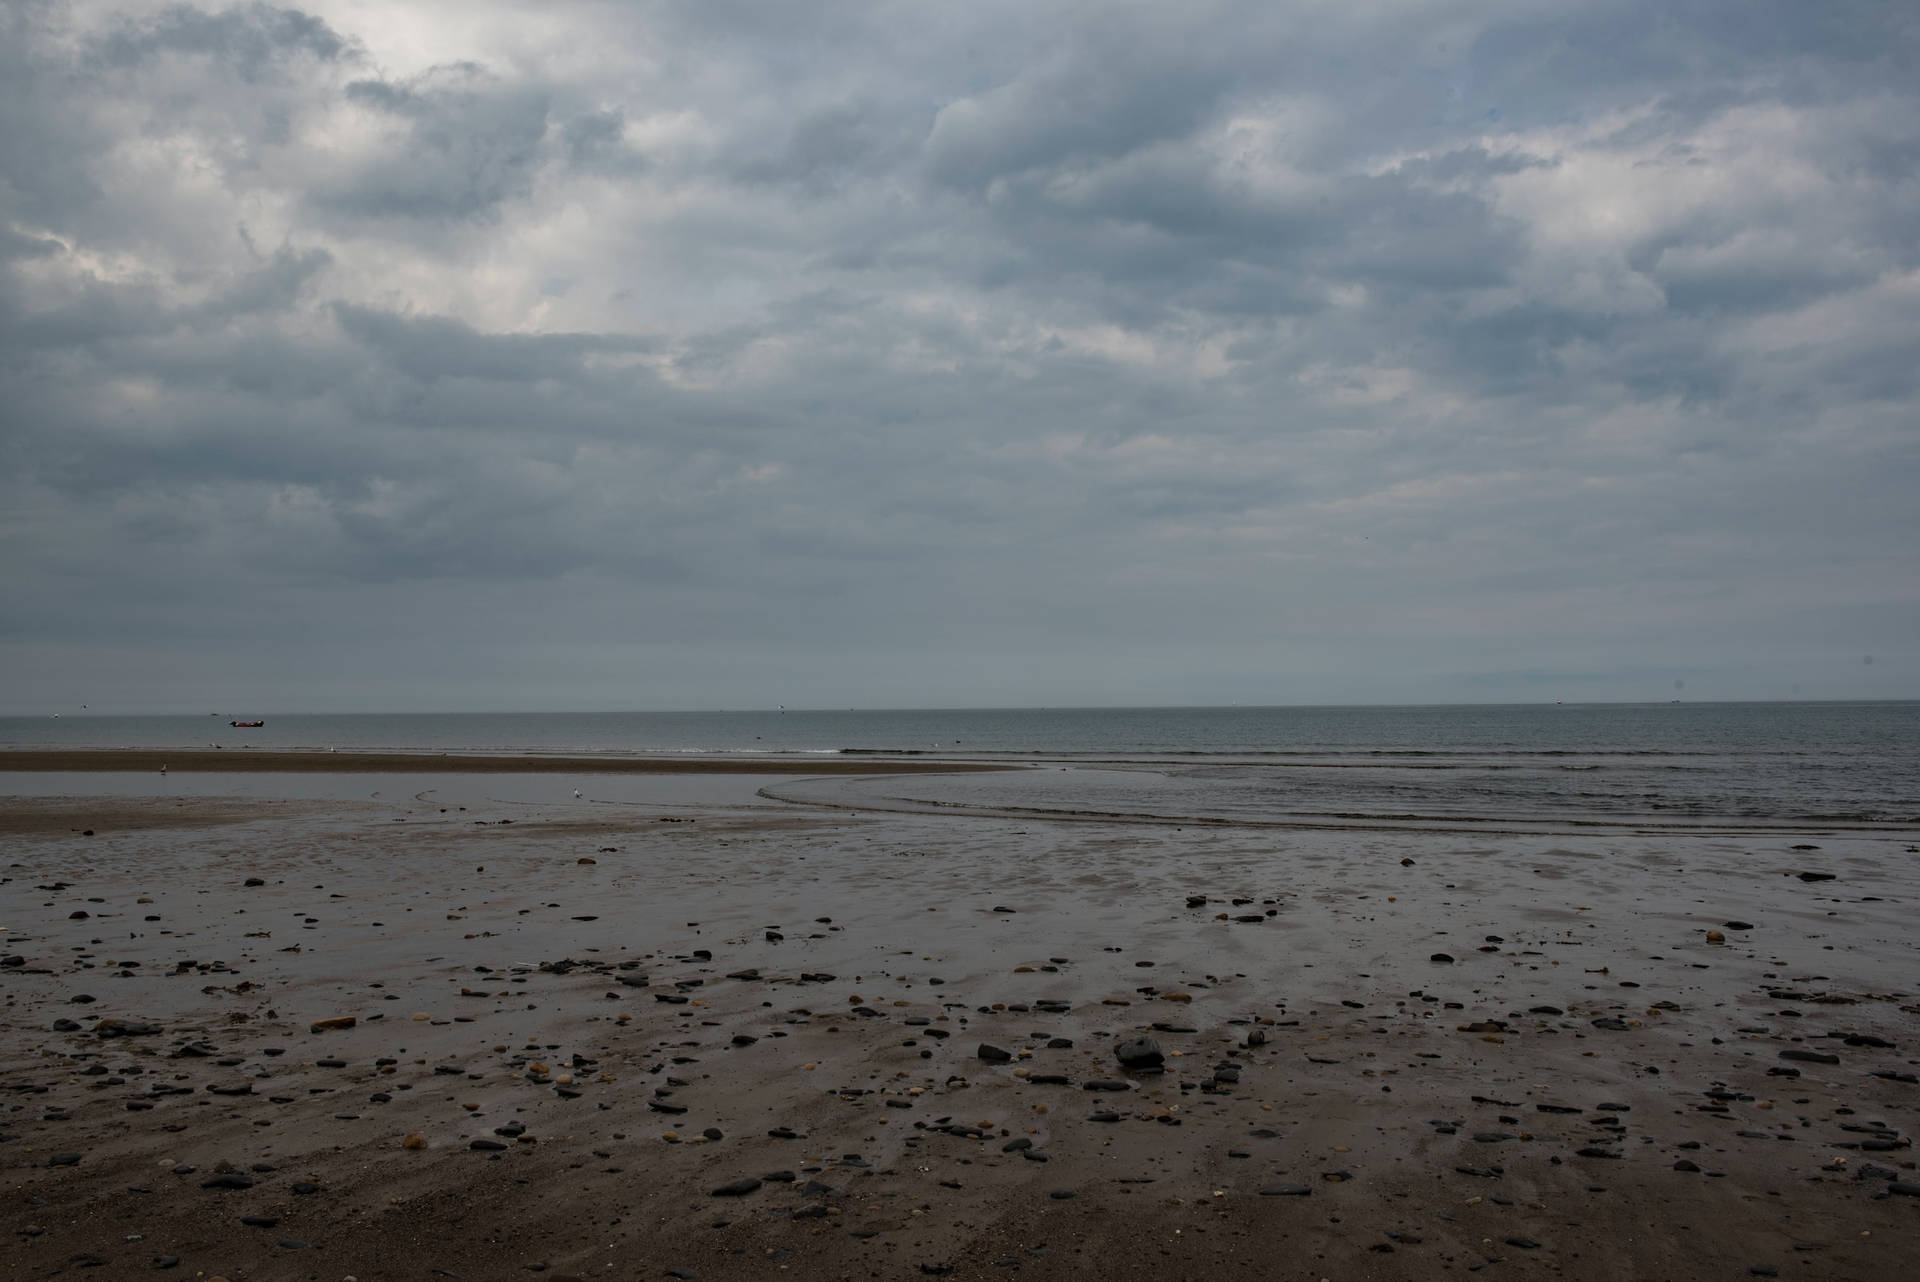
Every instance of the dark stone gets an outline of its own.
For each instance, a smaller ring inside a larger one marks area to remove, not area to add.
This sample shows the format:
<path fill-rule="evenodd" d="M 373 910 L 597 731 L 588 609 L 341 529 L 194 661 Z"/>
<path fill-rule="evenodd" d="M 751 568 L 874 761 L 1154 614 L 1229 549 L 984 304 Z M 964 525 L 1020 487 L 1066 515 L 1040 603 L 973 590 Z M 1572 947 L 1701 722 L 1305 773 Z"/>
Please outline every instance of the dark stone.
<path fill-rule="evenodd" d="M 1702 1169 L 1695 1163 L 1687 1159 L 1680 1159 L 1674 1163 L 1672 1169 L 1678 1172 L 1696 1173 Z"/>
<path fill-rule="evenodd" d="M 1841 1061 L 1837 1055 L 1826 1053 L 1802 1050 L 1787 1050 L 1780 1052 L 1779 1058 L 1792 1061 L 1828 1065 L 1838 1065 Z"/>
<path fill-rule="evenodd" d="M 470 1142 L 470 1150 L 495 1152 L 507 1150 L 508 1145 L 496 1140 L 476 1139 Z"/>
<path fill-rule="evenodd" d="M 1140 1037 L 1118 1044 L 1115 1051 L 1116 1058 L 1123 1067 L 1136 1070 L 1163 1066 L 1165 1059 L 1164 1053 L 1154 1038 Z"/>
<path fill-rule="evenodd" d="M 1005 1050 L 989 1044 L 983 1043 L 978 1046 L 977 1055 L 981 1060 L 993 1063 L 1002 1063 L 1010 1061 L 1013 1057 L 1011 1053 Z"/>
<path fill-rule="evenodd" d="M 1797 874 L 1800 880 L 1810 883 L 1830 881 L 1836 878 L 1836 874 L 1806 871 Z"/>
<path fill-rule="evenodd" d="M 215 1175 L 201 1183 L 201 1187 L 207 1189 L 246 1189 L 254 1186 L 255 1182 L 251 1177 L 237 1172 L 227 1172 Z"/>
<path fill-rule="evenodd" d="M 1312 1192 L 1311 1187 L 1306 1185 L 1287 1184 L 1267 1186 L 1258 1190 L 1258 1195 L 1265 1197 L 1290 1196 L 1310 1196 Z"/>
<path fill-rule="evenodd" d="M 52 1155 L 47 1162 L 50 1167 L 57 1167 L 77 1165 L 82 1159 L 82 1154 L 75 1152 L 60 1152 Z"/>
<path fill-rule="evenodd" d="M 240 1223 L 251 1227 L 266 1228 L 276 1227 L 279 1221 L 276 1217 L 251 1215 L 240 1217 Z"/>
<path fill-rule="evenodd" d="M 1454 957 L 1444 952 L 1437 952 L 1430 955 L 1429 961 L 1437 963 L 1451 964 L 1455 961 Z"/>
<path fill-rule="evenodd" d="M 1530 1250 L 1538 1248 L 1540 1244 L 1536 1241 L 1524 1236 L 1515 1235 L 1506 1238 L 1505 1243 L 1516 1248 Z"/>
<path fill-rule="evenodd" d="M 1749 931 L 1755 928 L 1753 924 L 1748 922 L 1734 920 L 1723 923 L 1725 929 L 1741 931 Z"/>
<path fill-rule="evenodd" d="M 1066 1189 L 1053 1190 L 1049 1195 L 1052 1200 L 1070 1200 L 1076 1197 L 1077 1193 L 1074 1190 Z"/>
<path fill-rule="evenodd" d="M 1096 1079 L 1082 1083 L 1082 1090 L 1092 1092 L 1111 1092 L 1128 1091 L 1132 1089 L 1129 1083 L 1122 1081 Z"/>
<path fill-rule="evenodd" d="M 709 1196 L 720 1197 L 735 1197 L 744 1196 L 758 1190 L 763 1182 L 760 1178 L 744 1177 L 722 1185 L 712 1190 Z"/>

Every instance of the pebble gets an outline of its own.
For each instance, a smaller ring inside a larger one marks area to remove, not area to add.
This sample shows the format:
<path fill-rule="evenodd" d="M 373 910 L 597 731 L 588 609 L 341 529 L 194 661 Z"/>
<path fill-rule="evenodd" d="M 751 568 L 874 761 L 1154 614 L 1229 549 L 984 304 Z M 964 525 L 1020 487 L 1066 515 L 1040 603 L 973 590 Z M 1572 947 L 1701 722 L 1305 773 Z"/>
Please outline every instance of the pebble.
<path fill-rule="evenodd" d="M 762 1180 L 751 1177 L 745 1177 L 722 1185 L 712 1190 L 709 1196 L 720 1197 L 737 1197 L 749 1194 L 762 1187 Z"/>
<path fill-rule="evenodd" d="M 1264 1186 L 1258 1190 L 1258 1195 L 1265 1197 L 1290 1196 L 1310 1196 L 1312 1192 L 1311 1186 L 1292 1184 Z"/>
<path fill-rule="evenodd" d="M 1122 1043 L 1115 1048 L 1115 1057 L 1123 1067 L 1136 1070 L 1163 1066 L 1165 1058 L 1163 1050 L 1153 1038 L 1140 1037 Z"/>

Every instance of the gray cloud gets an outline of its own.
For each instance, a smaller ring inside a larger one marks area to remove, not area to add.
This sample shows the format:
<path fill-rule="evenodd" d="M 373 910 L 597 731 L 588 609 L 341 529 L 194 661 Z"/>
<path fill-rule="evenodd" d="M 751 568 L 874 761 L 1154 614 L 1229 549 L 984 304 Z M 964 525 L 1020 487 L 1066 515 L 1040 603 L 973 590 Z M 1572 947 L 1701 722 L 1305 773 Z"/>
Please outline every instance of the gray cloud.
<path fill-rule="evenodd" d="M 21 3 L 0 25 L 0 523 L 5 533 L 0 703 L 24 709 L 82 692 L 133 653 L 166 653 L 186 683 L 121 697 L 199 707 L 242 681 L 316 705 L 351 706 L 408 672 L 440 707 L 516 702 L 512 670 L 555 669 L 526 698 L 586 705 L 1406 699 L 1660 696 L 1679 671 L 1695 695 L 1914 694 L 1920 595 L 1912 565 L 1920 257 L 1915 19 L 1899 6 L 1410 4 L 982 5 L 914 11 L 829 4 L 563 7 L 466 6 L 458 28 L 317 1 L 304 8 Z"/>

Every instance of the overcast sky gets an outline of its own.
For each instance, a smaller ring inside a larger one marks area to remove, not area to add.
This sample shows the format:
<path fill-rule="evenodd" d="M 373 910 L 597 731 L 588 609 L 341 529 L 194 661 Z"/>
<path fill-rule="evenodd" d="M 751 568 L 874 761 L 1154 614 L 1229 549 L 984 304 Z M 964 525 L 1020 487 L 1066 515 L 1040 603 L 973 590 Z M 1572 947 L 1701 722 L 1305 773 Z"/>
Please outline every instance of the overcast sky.
<path fill-rule="evenodd" d="M 0 710 L 397 710 L 1920 697 L 1920 9 L 1909 0 L 1602 3 L 1412 0 L 533 3 L 319 0 L 299 8 L 5 0 L 0 41 Z"/>

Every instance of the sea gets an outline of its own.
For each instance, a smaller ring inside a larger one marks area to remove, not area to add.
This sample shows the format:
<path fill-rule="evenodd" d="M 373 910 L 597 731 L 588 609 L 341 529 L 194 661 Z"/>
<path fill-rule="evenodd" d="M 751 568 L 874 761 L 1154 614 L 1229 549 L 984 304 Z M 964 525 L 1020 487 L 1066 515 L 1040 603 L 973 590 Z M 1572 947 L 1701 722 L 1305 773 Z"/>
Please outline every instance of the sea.
<path fill-rule="evenodd" d="M 363 750 L 417 753 L 719 758 L 737 761 L 746 774 L 758 759 L 897 757 L 1024 767 L 990 774 L 921 775 L 773 787 L 770 794 L 801 801 L 934 807 L 1021 815 L 1231 824 L 1379 824 L 1466 828 L 1515 824 L 1608 828 L 1858 828 L 1899 833 L 1920 828 L 1920 701 L 1308 707 L 1076 708 L 561 713 L 89 715 L 0 718 L 0 748 L 226 748 L 274 751 Z M 264 726 L 236 729 L 229 721 L 256 719 Z"/>

